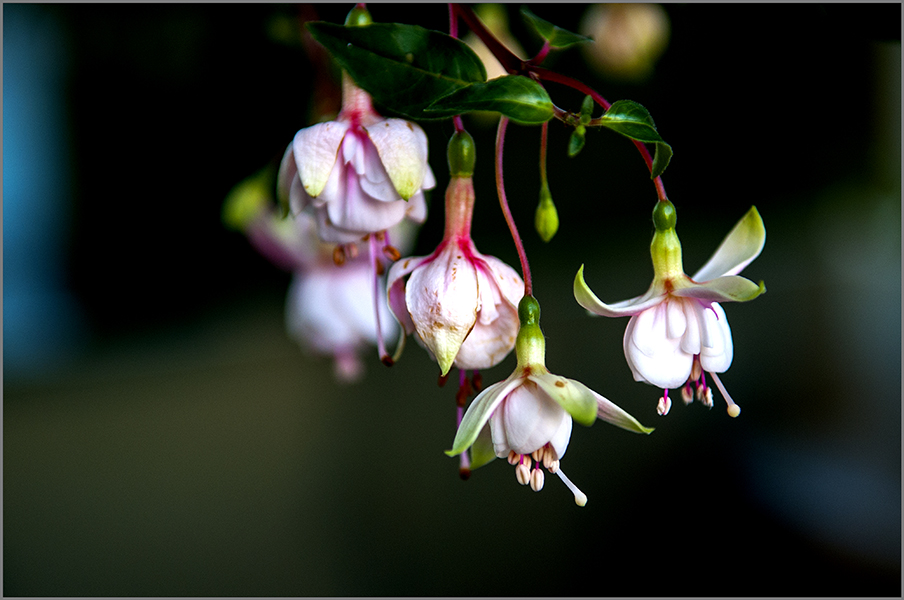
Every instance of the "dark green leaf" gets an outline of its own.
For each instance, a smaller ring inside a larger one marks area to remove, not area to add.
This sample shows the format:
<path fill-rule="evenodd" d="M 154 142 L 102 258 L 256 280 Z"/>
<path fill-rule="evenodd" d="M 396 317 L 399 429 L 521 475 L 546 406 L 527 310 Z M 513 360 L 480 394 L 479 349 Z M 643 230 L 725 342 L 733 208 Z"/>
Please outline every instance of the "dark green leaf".
<path fill-rule="evenodd" d="M 314 22 L 307 25 L 313 37 L 326 47 L 336 61 L 355 80 L 356 84 L 371 94 L 376 102 L 401 115 L 413 119 L 438 118 L 438 115 L 427 115 L 422 111 L 435 100 L 473 83 L 486 81 L 486 73 L 483 63 L 466 44 L 445 34 L 413 25 L 378 23 L 367 26 L 348 27 L 324 22 Z"/>
<path fill-rule="evenodd" d="M 429 116 L 451 116 L 472 111 L 489 111 L 498 112 L 516 122 L 524 124 L 541 124 L 549 120 L 554 116 L 553 105 L 545 89 L 538 83 L 528 77 L 512 75 L 496 78 L 486 82 L 472 84 L 435 101 L 424 112 Z"/>
<path fill-rule="evenodd" d="M 584 127 L 579 125 L 572 133 L 569 139 L 568 152 L 568 156 L 572 158 L 576 156 L 582 149 L 585 143 L 585 131 Z"/>
<path fill-rule="evenodd" d="M 657 143 L 651 173 L 651 178 L 655 178 L 661 175 L 665 170 L 669 163 L 672 156 L 672 149 L 667 143 Z"/>
<path fill-rule="evenodd" d="M 523 6 L 521 9 L 521 13 L 526 23 L 530 25 L 541 37 L 549 42 L 551 47 L 560 48 L 565 48 L 578 43 L 592 41 L 592 38 L 570 32 L 555 25 L 533 14 L 528 8 Z"/>
<path fill-rule="evenodd" d="M 667 167 L 672 155 L 672 149 L 659 135 L 649 111 L 638 103 L 628 100 L 621 100 L 612 104 L 600 120 L 602 125 L 634 140 L 649 143 L 655 143 L 656 147 L 651 174 L 652 178 L 661 175 Z"/>

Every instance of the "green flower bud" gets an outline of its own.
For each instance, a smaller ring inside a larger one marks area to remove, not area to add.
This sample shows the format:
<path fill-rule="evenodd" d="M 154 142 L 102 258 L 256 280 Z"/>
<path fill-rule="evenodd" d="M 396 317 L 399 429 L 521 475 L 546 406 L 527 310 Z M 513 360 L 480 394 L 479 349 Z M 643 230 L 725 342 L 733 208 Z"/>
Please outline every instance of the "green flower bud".
<path fill-rule="evenodd" d="M 540 308 L 538 301 L 533 296 L 525 295 L 519 303 L 518 310 L 519 320 L 522 327 L 539 324 Z"/>
<path fill-rule="evenodd" d="M 475 157 L 476 147 L 473 139 L 470 134 L 465 131 L 457 131 L 452 136 L 447 147 L 447 153 L 450 172 L 450 175 L 454 177 L 469 177 L 473 175 L 475 163 Z"/>
<path fill-rule="evenodd" d="M 592 118 L 592 114 L 595 104 L 591 96 L 587 95 L 584 99 L 582 105 L 580 116 L 580 122 L 583 126 L 589 124 Z"/>
<path fill-rule="evenodd" d="M 657 231 L 663 232 L 676 227 L 677 215 L 674 205 L 668 200 L 658 201 L 654 209 L 652 217 L 654 225 Z"/>
<path fill-rule="evenodd" d="M 546 186 L 541 190 L 540 197 L 540 201 L 535 213 L 535 227 L 542 240 L 547 243 L 553 238 L 557 231 L 559 226 L 559 218 L 550 193 Z"/>
<path fill-rule="evenodd" d="M 584 145 L 585 139 L 585 134 L 586 128 L 582 125 L 578 125 L 572 133 L 570 137 L 568 149 L 568 156 L 573 158 L 580 152 Z"/>
<path fill-rule="evenodd" d="M 520 323 L 520 328 L 516 339 L 515 350 L 517 361 L 519 367 L 535 366 L 539 365 L 545 367 L 545 338 L 539 325 L 540 309 L 539 303 L 534 297 L 525 295 L 519 303 L 518 311 Z"/>
<path fill-rule="evenodd" d="M 373 23 L 371 16 L 365 7 L 356 5 L 350 12 L 347 17 L 345 22 L 345 26 L 366 26 Z"/>

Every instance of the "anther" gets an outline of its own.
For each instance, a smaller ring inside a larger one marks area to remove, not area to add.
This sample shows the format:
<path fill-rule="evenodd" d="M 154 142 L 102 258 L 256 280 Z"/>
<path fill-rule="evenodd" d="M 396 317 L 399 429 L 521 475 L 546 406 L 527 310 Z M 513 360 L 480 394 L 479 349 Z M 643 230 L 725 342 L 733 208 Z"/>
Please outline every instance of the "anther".
<path fill-rule="evenodd" d="M 472 373 L 472 377 L 471 379 L 473 387 L 476 393 L 482 392 L 482 376 L 479 371 L 475 370 Z"/>
<path fill-rule="evenodd" d="M 332 257 L 335 265 L 339 266 L 343 265 L 346 261 L 346 257 L 344 249 L 341 245 L 338 245 L 334 248 Z"/>
<path fill-rule="evenodd" d="M 527 485 L 530 481 L 531 475 L 529 467 L 523 463 L 519 463 L 516 467 L 515 471 L 517 480 L 521 485 Z"/>
<path fill-rule="evenodd" d="M 704 396 L 703 405 L 711 409 L 713 405 L 713 398 L 712 389 L 707 386 Z"/>
<path fill-rule="evenodd" d="M 384 230 L 374 233 L 375 238 L 378 242 L 382 242 L 386 239 L 385 238 L 386 231 Z"/>
<path fill-rule="evenodd" d="M 531 472 L 530 481 L 530 486 L 533 491 L 538 492 L 543 488 L 545 477 L 544 473 L 541 468 L 536 468 Z"/>
<path fill-rule="evenodd" d="M 392 261 L 397 261 L 400 259 L 401 255 L 398 249 L 390 245 L 383 246 L 383 251 L 384 255 Z"/>
<path fill-rule="evenodd" d="M 518 463 L 520 459 L 518 454 L 513 451 L 510 450 L 510 452 L 507 458 L 509 464 L 513 466 L 517 464 L 519 464 Z"/>
<path fill-rule="evenodd" d="M 691 387 L 690 381 L 683 386 L 681 391 L 682 399 L 686 405 L 690 404 L 694 400 L 693 391 Z"/>
<path fill-rule="evenodd" d="M 542 446 L 533 452 L 531 455 L 536 462 L 541 464 L 544 460 L 545 454 L 545 446 Z"/>
<path fill-rule="evenodd" d="M 692 364 L 692 369 L 690 379 L 694 381 L 698 381 L 702 374 L 702 366 L 698 355 L 694 357 Z"/>
<path fill-rule="evenodd" d="M 345 246 L 345 252 L 349 259 L 354 259 L 358 257 L 359 252 L 357 244 L 352 243 Z"/>
<path fill-rule="evenodd" d="M 380 259 L 376 260 L 376 272 L 378 276 L 382 276 L 384 274 L 385 270 L 383 265 Z"/>
<path fill-rule="evenodd" d="M 657 407 L 657 411 L 660 416 L 664 416 L 667 415 L 671 407 L 671 400 L 668 396 L 667 390 L 664 390 L 664 395 L 659 400 Z"/>
<path fill-rule="evenodd" d="M 392 357 L 387 354 L 386 354 L 382 356 L 381 357 L 381 361 L 385 366 L 390 367 L 394 365 L 394 361 Z"/>

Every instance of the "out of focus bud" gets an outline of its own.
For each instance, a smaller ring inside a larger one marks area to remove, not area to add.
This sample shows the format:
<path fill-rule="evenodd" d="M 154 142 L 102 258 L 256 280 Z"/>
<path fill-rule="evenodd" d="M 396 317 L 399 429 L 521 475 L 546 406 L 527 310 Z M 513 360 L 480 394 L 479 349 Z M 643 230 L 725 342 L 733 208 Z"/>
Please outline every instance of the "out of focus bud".
<path fill-rule="evenodd" d="M 581 21 L 580 33 L 593 38 L 595 42 L 581 45 L 584 55 L 590 66 L 604 76 L 627 81 L 643 81 L 651 75 L 655 64 L 667 46 L 670 33 L 670 24 L 666 12 L 660 5 L 641 3 L 624 4 L 598 4 L 590 6 Z"/>

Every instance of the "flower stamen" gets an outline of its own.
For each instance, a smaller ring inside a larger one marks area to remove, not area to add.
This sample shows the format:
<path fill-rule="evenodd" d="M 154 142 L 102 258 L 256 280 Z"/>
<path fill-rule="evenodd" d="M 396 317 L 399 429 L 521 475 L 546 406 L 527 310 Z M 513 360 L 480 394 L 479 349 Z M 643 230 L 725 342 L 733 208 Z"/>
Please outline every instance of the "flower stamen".
<path fill-rule="evenodd" d="M 657 411 L 660 416 L 664 416 L 667 415 L 671 407 L 671 400 L 668 396 L 668 389 L 663 389 L 663 396 L 659 400 L 657 407 Z"/>

